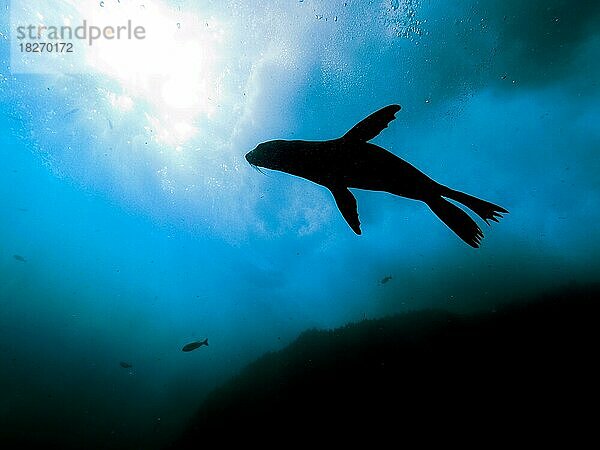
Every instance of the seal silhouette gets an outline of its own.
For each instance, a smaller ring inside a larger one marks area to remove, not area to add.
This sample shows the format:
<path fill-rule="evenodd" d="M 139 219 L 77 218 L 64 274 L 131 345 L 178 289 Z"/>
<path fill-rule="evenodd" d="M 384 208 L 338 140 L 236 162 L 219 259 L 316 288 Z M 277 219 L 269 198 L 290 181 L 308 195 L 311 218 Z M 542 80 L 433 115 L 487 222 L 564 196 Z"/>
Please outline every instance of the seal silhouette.
<path fill-rule="evenodd" d="M 463 210 L 446 199 L 452 199 L 469 208 L 489 225 L 491 220 L 497 222 L 508 211 L 502 207 L 438 183 L 410 164 L 385 149 L 369 142 L 387 127 L 401 107 L 397 105 L 389 105 L 373 113 L 357 124 L 341 138 L 325 141 L 275 140 L 262 143 L 244 156 L 249 164 L 256 168 L 264 168 L 283 172 L 303 178 L 323 186 L 330 190 L 341 213 L 353 231 L 360 236 L 361 232 L 356 200 L 349 188 L 376 191 L 383 191 L 399 196 L 425 202 L 436 215 L 440 219 L 465 242 L 475 248 L 479 247 L 484 234 L 476 222 Z"/>

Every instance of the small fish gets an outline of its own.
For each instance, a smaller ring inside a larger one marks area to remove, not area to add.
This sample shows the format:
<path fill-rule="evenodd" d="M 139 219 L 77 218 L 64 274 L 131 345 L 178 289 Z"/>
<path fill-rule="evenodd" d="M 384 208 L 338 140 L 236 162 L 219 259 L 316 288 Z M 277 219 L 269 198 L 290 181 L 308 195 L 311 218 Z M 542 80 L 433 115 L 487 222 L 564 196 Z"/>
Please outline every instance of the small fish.
<path fill-rule="evenodd" d="M 118 364 L 123 368 L 132 368 L 133 366 L 129 363 L 122 361 Z"/>
<path fill-rule="evenodd" d="M 208 340 L 206 337 L 206 339 L 202 341 L 198 341 L 186 344 L 182 349 L 183 352 L 190 352 L 202 346 L 208 346 Z"/>
<path fill-rule="evenodd" d="M 27 261 L 23 256 L 16 254 L 12 256 L 14 257 L 13 258 L 18 261 L 23 262 L 27 262 Z"/>
<path fill-rule="evenodd" d="M 385 276 L 380 282 L 381 284 L 385 284 L 392 280 L 393 277 L 391 276 Z"/>
<path fill-rule="evenodd" d="M 66 112 L 63 116 L 63 118 L 71 115 L 76 113 L 81 109 L 79 108 L 74 108 Z"/>

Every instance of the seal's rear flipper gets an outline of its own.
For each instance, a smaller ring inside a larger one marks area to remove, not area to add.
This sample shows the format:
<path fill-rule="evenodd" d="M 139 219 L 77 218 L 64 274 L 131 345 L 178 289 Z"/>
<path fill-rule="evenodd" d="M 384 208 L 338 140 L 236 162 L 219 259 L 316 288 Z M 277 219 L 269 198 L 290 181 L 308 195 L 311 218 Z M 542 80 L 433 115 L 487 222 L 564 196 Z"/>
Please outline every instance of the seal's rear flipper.
<path fill-rule="evenodd" d="M 336 188 L 330 188 L 338 207 L 348 224 L 357 235 L 361 235 L 360 223 L 357 208 L 357 203 L 353 194 L 345 187 L 338 187 Z"/>
<path fill-rule="evenodd" d="M 478 215 L 489 225 L 489 221 L 498 222 L 504 215 L 509 213 L 506 209 L 494 204 L 465 193 L 447 188 L 445 188 L 441 195 L 450 198 L 461 203 L 466 206 Z"/>
<path fill-rule="evenodd" d="M 478 248 L 483 237 L 483 233 L 479 227 L 470 216 L 458 207 L 441 197 L 425 201 L 433 212 L 453 231 L 465 242 L 474 248 Z"/>
<path fill-rule="evenodd" d="M 343 136 L 343 139 L 354 140 L 366 142 L 374 138 L 386 128 L 391 121 L 395 119 L 395 114 L 402 108 L 398 105 L 390 105 L 381 109 L 370 115 L 357 124 Z"/>

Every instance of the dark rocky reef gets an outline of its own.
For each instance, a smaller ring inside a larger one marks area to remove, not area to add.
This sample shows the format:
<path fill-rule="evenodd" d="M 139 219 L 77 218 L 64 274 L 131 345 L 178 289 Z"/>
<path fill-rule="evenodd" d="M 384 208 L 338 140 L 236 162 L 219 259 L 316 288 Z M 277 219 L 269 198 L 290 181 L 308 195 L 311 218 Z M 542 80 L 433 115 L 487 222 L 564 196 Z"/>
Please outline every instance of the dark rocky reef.
<path fill-rule="evenodd" d="M 329 331 L 308 330 L 284 350 L 263 356 L 210 395 L 200 408 L 185 434 L 170 449 L 202 449 L 210 442 L 242 442 L 280 448 L 296 444 L 317 445 L 332 441 L 339 445 L 363 442 L 379 448 L 378 442 L 406 444 L 417 439 L 423 444 L 475 441 L 484 447 L 499 442 L 540 442 L 568 437 L 571 446 L 595 433 L 592 411 L 596 408 L 598 376 L 598 304 L 600 285 L 571 287 L 554 294 L 518 302 L 497 311 L 464 316 L 437 311 L 414 312 L 377 320 L 368 320 Z"/>

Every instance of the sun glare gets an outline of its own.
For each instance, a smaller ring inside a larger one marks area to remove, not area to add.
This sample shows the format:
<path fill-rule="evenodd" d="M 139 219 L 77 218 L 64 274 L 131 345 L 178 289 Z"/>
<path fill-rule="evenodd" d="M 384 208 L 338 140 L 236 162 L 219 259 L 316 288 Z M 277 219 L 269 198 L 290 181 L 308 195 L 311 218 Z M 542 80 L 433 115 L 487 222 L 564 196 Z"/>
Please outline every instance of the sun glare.
<path fill-rule="evenodd" d="M 205 18 L 190 12 L 183 12 L 158 1 L 147 1 L 143 6 L 136 2 L 106 3 L 103 8 L 92 2 L 72 2 L 82 18 L 91 17 L 96 26 L 117 26 L 129 24 L 133 27 L 140 26 L 144 28 L 144 39 L 98 40 L 88 47 L 85 56 L 85 63 L 93 72 L 109 77 L 118 82 L 121 92 L 107 92 L 107 100 L 112 106 L 121 110 L 131 110 L 134 105 L 140 106 L 145 112 L 144 116 L 154 130 L 153 137 L 160 144 L 176 147 L 183 145 L 195 135 L 198 121 L 209 119 L 216 109 L 219 102 L 221 68 L 218 60 L 225 36 L 224 26 L 213 17 Z"/>

